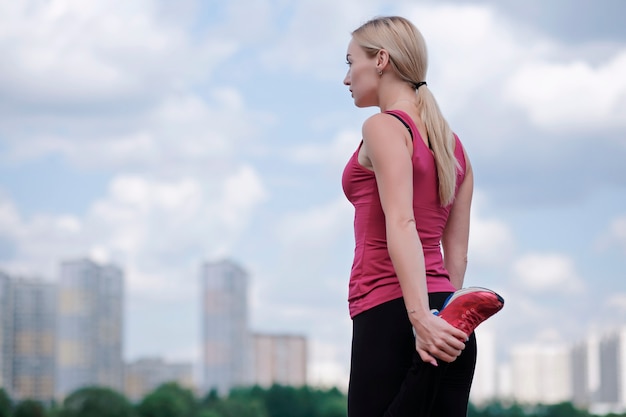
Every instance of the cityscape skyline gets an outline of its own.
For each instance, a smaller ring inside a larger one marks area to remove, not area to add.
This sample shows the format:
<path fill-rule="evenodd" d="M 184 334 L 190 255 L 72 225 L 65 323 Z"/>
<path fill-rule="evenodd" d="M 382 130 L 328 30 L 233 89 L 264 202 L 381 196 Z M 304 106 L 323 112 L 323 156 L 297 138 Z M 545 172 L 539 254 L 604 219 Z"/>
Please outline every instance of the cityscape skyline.
<path fill-rule="evenodd" d="M 545 344 L 550 345 L 567 343 L 574 344 L 578 342 L 588 334 L 600 335 L 614 332 L 617 329 L 621 328 L 626 322 L 620 323 L 611 323 L 610 325 L 602 326 L 590 321 L 589 323 L 579 323 L 581 331 L 568 338 L 556 338 L 549 334 L 545 339 Z M 12 277 L 15 279 L 26 282 L 39 282 L 45 285 L 58 284 L 61 274 L 54 276 L 44 276 L 39 274 L 30 276 L 21 274 L 14 275 L 8 273 L 2 269 L 2 263 L 0 263 L 0 277 L 4 276 L 6 278 Z M 230 257 L 211 261 L 202 260 L 198 261 L 200 271 L 207 265 L 224 263 L 232 263 L 235 265 L 241 265 Z M 498 320 L 498 314 L 496 318 L 489 320 L 480 326 L 491 330 L 497 330 L 497 326 L 493 325 L 493 322 Z M 496 349 L 497 355 L 500 360 L 508 360 L 509 350 Z M 98 265 L 99 261 L 88 256 L 79 257 L 77 262 L 85 262 Z M 198 296 L 194 302 L 197 311 L 202 311 L 202 297 Z M 253 315 L 252 301 L 247 308 L 249 310 L 247 314 Z M 124 310 L 129 309 L 128 300 L 124 300 Z M 162 356 L 163 354 L 168 358 L 168 354 L 161 351 L 155 356 Z M 130 359 L 135 359 L 125 351 L 124 356 Z M 137 358 L 144 357 L 150 357 L 149 353 L 137 356 Z M 114 269 L 121 268 L 115 264 L 109 264 Z M 197 354 L 196 361 L 201 362 L 201 355 Z M 198 293 L 201 294 L 201 283 L 198 286 Z M 67 262 L 75 262 L 73 261 L 61 261 L 60 265 Z M 174 356 L 169 356 L 172 359 L 181 359 Z M 275 333 L 286 333 L 280 330 Z M 196 281 L 202 282 L 202 277 Z M 246 269 L 246 276 L 250 273 Z M 198 333 L 198 339 L 202 337 Z M 126 286 L 126 282 L 122 285 Z M 5 303 L 5 306 L 10 304 Z"/>
<path fill-rule="evenodd" d="M 99 264 L 87 258 L 61 262 L 57 283 L 11 276 L 0 271 L 0 386 L 17 399 L 34 399 L 46 402 L 62 398 L 79 389 L 90 386 L 108 387 L 136 400 L 164 382 L 177 382 L 201 395 L 214 391 L 223 397 L 234 387 L 257 385 L 267 388 L 275 383 L 297 387 L 307 385 L 307 338 L 302 335 L 285 333 L 271 334 L 255 331 L 248 326 L 248 275 L 242 267 L 228 260 L 202 263 L 199 276 L 203 286 L 201 308 L 197 314 L 202 316 L 204 332 L 198 344 L 205 353 L 200 363 L 164 361 L 162 356 L 144 357 L 131 361 L 124 357 L 124 271 L 114 264 Z M 196 366 L 202 366 L 201 378 L 193 371 Z"/>
<path fill-rule="evenodd" d="M 293 385 L 316 385 L 306 378 L 308 361 L 306 336 L 294 334 L 263 334 L 247 327 L 247 287 L 251 278 L 241 264 L 228 259 L 201 263 L 199 277 L 204 289 L 200 295 L 202 307 L 199 312 L 210 330 L 197 342 L 204 347 L 213 346 L 199 362 L 175 363 L 163 361 L 163 355 L 141 358 L 131 361 L 123 357 L 120 337 L 123 319 L 113 312 L 120 309 L 124 271 L 115 265 L 100 265 L 85 258 L 63 262 L 57 291 L 52 282 L 10 276 L 0 271 L 0 300 L 3 307 L 0 331 L 0 369 L 3 375 L 0 386 L 4 386 L 7 380 L 6 364 L 13 363 L 12 372 L 20 377 L 15 380 L 10 392 L 18 397 L 45 398 L 55 392 L 57 396 L 92 383 L 111 387 L 127 394 L 132 398 L 139 398 L 154 388 L 168 376 L 201 393 L 215 389 L 223 396 L 232 387 L 258 384 L 267 387 L 274 383 Z M 477 330 L 480 349 L 471 400 L 478 405 L 494 401 L 514 401 L 524 404 L 554 404 L 567 401 L 599 413 L 620 412 L 626 408 L 626 324 L 608 332 L 591 333 L 576 341 L 544 344 L 530 343 L 514 346 L 505 362 L 496 354 L 497 336 L 485 325 Z M 74 329 L 108 330 L 98 338 L 90 336 L 66 338 L 63 329 L 71 319 L 68 313 L 91 319 Z M 116 357 L 124 364 L 112 379 L 94 370 L 84 374 L 92 366 L 104 366 L 110 372 Z M 103 360 L 84 343 L 89 340 L 95 341 L 100 351 L 107 346 L 113 346 L 111 359 Z M 55 359 L 50 357 L 55 342 L 58 347 L 57 356 L 59 363 L 56 373 L 57 387 L 53 389 Z M 51 331 L 51 320 L 56 314 L 56 306 L 59 312 L 57 342 Z M 117 325 L 97 326 L 99 316 L 118 321 Z M 230 366 L 239 365 L 256 369 L 253 373 L 240 372 Z M 81 362 L 83 371 L 67 367 L 68 356 L 74 366 Z M 81 378 L 82 382 L 67 382 L 63 374 Z M 8 355 L 14 357 L 7 361 L 6 340 L 14 340 Z M 240 335 L 231 340 L 219 335 L 232 335 L 234 329 L 239 329 Z M 194 369 L 202 368 L 204 377 L 198 381 Z M 20 356 L 25 358 L 24 370 L 19 370 Z M 247 349 L 233 350 L 233 346 L 247 345 Z M 9 316 L 14 324 L 6 325 Z M 11 331 L 14 339 L 5 337 Z"/>
<path fill-rule="evenodd" d="M 574 344 L 578 342 L 588 334 L 600 335 L 614 332 L 617 328 L 618 329 L 625 324 L 618 324 L 605 327 L 582 323 L 581 332 L 568 339 L 559 338 L 555 339 L 548 337 L 545 342 L 546 345 L 563 344 L 565 343 Z M 12 275 L 5 272 L 2 268 L 2 264 L 0 262 L 0 277 L 13 278 L 23 282 L 38 282 L 44 285 L 58 284 L 62 275 L 62 272 L 56 277 L 18 275 Z M 219 260 L 209 261 L 199 261 L 200 275 L 199 283 L 203 281 L 203 271 L 207 265 L 217 265 L 225 263 L 235 265 L 241 265 L 237 262 L 230 258 L 224 258 Z M 99 265 L 99 261 L 86 257 L 79 257 L 77 261 L 61 261 L 61 268 L 64 263 L 69 263 L 76 262 L 80 263 L 85 262 L 95 266 Z M 495 349 L 496 355 L 500 361 L 510 359 L 510 350 Z M 481 325 L 481 328 L 488 328 L 488 332 L 497 328 L 491 324 L 494 320 L 498 320 L 496 315 L 496 318 L 488 321 Z M 130 360 L 139 359 L 151 356 L 149 353 L 134 357 L 124 352 L 124 357 Z M 196 310 L 201 311 L 204 307 L 201 295 L 194 301 L 197 306 Z M 167 352 L 161 351 L 152 356 L 168 357 L 173 360 L 182 359 L 175 356 L 168 356 Z M 254 313 L 249 303 L 247 309 L 246 315 Z M 114 264 L 110 264 L 111 269 L 120 271 L 120 267 Z M 125 311 L 130 308 L 127 304 L 128 300 L 124 300 L 123 307 Z M 194 359 L 199 363 L 203 361 L 199 353 Z M 284 331 L 278 331 L 277 334 L 288 333 Z M 201 340 L 201 331 L 198 335 L 198 340 Z M 4 303 L 5 307 L 12 303 Z M 181 358 L 184 359 L 191 359 L 191 357 Z M 0 297 L 4 292 L 0 291 Z M 69 303 L 75 305 L 75 301 Z M 245 274 L 249 277 L 247 270 Z M 202 284 L 197 287 L 201 289 Z M 199 294 L 203 293 L 200 289 Z M 242 265 L 237 268 L 243 268 Z"/>

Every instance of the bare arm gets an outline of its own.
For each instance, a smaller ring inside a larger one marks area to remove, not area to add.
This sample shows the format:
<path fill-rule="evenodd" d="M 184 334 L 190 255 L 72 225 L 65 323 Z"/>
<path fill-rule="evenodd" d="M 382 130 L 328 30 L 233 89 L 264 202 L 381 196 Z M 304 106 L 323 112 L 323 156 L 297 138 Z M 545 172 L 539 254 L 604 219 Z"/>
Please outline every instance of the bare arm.
<path fill-rule="evenodd" d="M 371 164 L 375 174 L 383 210 L 385 214 L 388 250 L 402 289 L 405 304 L 410 313 L 409 318 L 416 332 L 416 348 L 422 360 L 436 365 L 435 357 L 450 363 L 456 358 L 464 347 L 465 334 L 439 318 L 431 314 L 428 301 L 423 250 L 416 228 L 413 209 L 413 197 L 412 164 L 409 144 L 403 133 L 396 134 L 396 125 L 388 115 L 378 114 L 368 118 L 363 127 L 364 151 Z"/>
<path fill-rule="evenodd" d="M 455 199 L 445 228 L 443 232 L 442 241 L 444 256 L 444 264 L 450 275 L 451 282 L 457 290 L 462 288 L 467 264 L 468 245 L 470 221 L 470 210 L 473 191 L 473 172 L 467 155 L 465 155 L 466 163 L 466 172 L 464 180 L 460 186 L 458 193 Z"/>

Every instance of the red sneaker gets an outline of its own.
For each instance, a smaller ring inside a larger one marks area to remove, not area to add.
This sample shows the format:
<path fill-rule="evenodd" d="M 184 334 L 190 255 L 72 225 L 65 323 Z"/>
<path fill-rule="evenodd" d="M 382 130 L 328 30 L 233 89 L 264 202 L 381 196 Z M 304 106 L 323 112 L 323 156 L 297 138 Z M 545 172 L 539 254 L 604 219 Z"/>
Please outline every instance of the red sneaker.
<path fill-rule="evenodd" d="M 446 301 L 440 312 L 434 314 L 439 316 L 455 327 L 463 331 L 469 336 L 475 329 L 480 324 L 495 314 L 503 308 L 504 302 L 503 298 L 493 291 L 485 288 L 477 287 L 469 287 L 454 292 Z"/>

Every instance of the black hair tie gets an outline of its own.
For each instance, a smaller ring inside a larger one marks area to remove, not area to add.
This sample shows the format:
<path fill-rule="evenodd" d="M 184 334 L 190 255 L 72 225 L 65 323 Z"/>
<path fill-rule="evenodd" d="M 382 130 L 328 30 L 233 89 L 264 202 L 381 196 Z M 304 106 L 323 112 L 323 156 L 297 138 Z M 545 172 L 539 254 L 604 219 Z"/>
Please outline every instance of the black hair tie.
<path fill-rule="evenodd" d="M 424 81 L 419 81 L 421 82 L 416 83 L 413 85 L 416 90 L 418 90 L 420 86 L 425 85 L 426 85 L 428 84 Z"/>

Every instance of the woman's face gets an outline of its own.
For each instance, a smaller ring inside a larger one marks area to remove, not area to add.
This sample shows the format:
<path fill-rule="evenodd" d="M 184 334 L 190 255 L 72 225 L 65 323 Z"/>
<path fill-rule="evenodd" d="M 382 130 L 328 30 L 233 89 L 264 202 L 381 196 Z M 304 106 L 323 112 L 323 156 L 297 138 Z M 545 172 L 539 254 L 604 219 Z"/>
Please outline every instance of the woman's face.
<path fill-rule="evenodd" d="M 359 107 L 367 107 L 377 105 L 377 89 L 379 76 L 376 67 L 376 58 L 367 56 L 364 50 L 352 39 L 348 47 L 346 58 L 349 68 L 343 83 L 349 87 L 356 106 Z"/>

